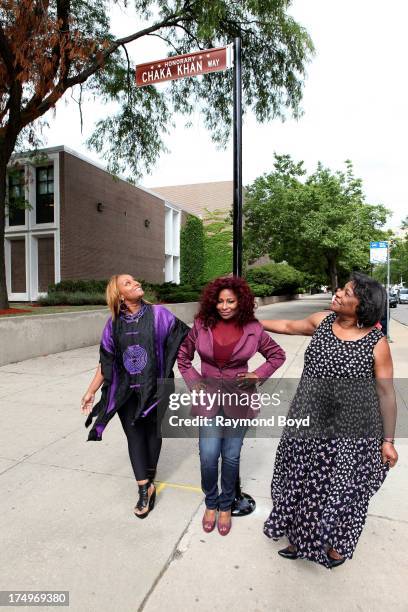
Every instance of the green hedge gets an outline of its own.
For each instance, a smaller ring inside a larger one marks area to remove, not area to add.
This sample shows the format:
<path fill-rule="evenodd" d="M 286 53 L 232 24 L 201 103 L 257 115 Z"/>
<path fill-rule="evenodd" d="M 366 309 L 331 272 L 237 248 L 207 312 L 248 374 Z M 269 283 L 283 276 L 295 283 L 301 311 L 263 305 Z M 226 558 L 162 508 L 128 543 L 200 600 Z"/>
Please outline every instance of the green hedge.
<path fill-rule="evenodd" d="M 101 294 L 105 292 L 108 280 L 65 280 L 56 284 L 48 285 L 48 294 L 59 292 L 70 293 L 68 294 L 76 293 Z"/>
<path fill-rule="evenodd" d="M 294 294 L 303 283 L 303 277 L 302 273 L 286 263 L 272 263 L 247 270 L 246 278 L 250 285 L 262 287 L 264 292 L 266 290 L 265 286 L 269 286 L 269 293 L 261 295 L 257 293 L 262 298 L 266 295 L 275 295 Z"/>
<path fill-rule="evenodd" d="M 105 293 L 89 293 L 76 291 L 72 293 L 65 291 L 54 291 L 45 296 L 40 298 L 39 303 L 44 306 L 71 305 L 99 305 L 101 304 L 106 305 Z"/>
<path fill-rule="evenodd" d="M 256 297 L 266 297 L 271 295 L 271 289 L 269 285 L 265 284 L 258 284 L 250 282 L 248 283 L 252 291 Z"/>
<path fill-rule="evenodd" d="M 173 283 L 163 283 L 165 284 L 151 286 L 158 300 L 156 301 L 173 303 L 182 302 L 198 301 L 201 293 L 202 285 L 200 284 L 182 284 L 178 285 Z"/>
<path fill-rule="evenodd" d="M 212 212 L 208 212 L 204 220 L 204 230 L 205 234 L 204 249 L 204 280 L 207 282 L 221 276 L 231 273 L 233 265 L 233 257 L 232 248 L 233 232 L 230 218 L 225 211 L 217 210 Z"/>
<path fill-rule="evenodd" d="M 199 283 L 203 280 L 204 264 L 204 232 L 202 220 L 189 214 L 185 224 L 182 228 L 180 234 L 180 279 L 182 284 L 190 284 Z"/>

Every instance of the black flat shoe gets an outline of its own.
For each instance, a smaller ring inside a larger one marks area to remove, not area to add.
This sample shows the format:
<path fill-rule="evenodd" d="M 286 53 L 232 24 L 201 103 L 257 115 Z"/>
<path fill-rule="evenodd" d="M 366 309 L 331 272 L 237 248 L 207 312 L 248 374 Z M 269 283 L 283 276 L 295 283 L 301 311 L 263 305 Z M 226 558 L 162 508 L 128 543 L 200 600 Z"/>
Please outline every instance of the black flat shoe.
<path fill-rule="evenodd" d="M 292 551 L 289 546 L 285 548 L 278 551 L 278 554 L 283 557 L 289 559 L 293 559 L 291 560 L 297 559 L 297 551 Z"/>
<path fill-rule="evenodd" d="M 344 557 L 339 559 L 335 559 L 331 557 L 328 554 L 329 564 L 329 568 L 332 569 L 341 565 L 345 562 L 346 558 Z"/>
<path fill-rule="evenodd" d="M 156 496 L 156 488 L 155 488 L 149 499 L 148 493 L 149 487 L 153 484 L 149 482 L 139 486 L 139 499 L 134 509 L 134 513 L 137 518 L 142 519 L 146 518 L 150 512 L 154 507 Z M 136 510 L 143 511 L 146 507 L 148 510 L 142 513 L 137 513 Z"/>

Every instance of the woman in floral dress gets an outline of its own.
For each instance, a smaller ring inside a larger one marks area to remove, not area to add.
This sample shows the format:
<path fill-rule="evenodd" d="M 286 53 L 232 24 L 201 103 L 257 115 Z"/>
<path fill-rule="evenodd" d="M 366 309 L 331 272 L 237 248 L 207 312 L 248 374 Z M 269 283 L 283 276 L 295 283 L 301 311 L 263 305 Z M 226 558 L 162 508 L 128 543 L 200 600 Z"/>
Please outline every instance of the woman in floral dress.
<path fill-rule="evenodd" d="M 396 464 L 398 457 L 394 444 L 396 405 L 393 384 L 393 366 L 388 342 L 376 325 L 384 309 L 386 297 L 384 288 L 376 281 L 361 273 L 354 273 L 343 289 L 338 289 L 329 314 L 325 312 L 315 313 L 306 319 L 296 321 L 274 320 L 262 321 L 265 329 L 276 333 L 310 335 L 312 339 L 305 354 L 305 362 L 301 380 L 290 409 L 291 416 L 304 416 L 308 411 L 315 426 L 307 436 L 292 435 L 286 427 L 278 447 L 271 487 L 273 508 L 264 526 L 265 535 L 276 540 L 286 535 L 290 546 L 279 551 L 280 556 L 291 559 L 302 558 L 314 561 L 328 568 L 336 567 L 352 557 L 365 522 L 370 498 L 381 486 L 390 468 Z M 328 402 L 329 386 L 331 390 Z"/>

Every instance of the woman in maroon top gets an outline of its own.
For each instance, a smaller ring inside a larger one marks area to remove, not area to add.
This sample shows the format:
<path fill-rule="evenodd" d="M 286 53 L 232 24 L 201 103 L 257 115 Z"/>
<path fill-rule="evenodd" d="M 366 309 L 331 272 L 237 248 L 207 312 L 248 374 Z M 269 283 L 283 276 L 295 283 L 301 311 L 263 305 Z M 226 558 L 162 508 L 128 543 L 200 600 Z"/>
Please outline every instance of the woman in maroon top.
<path fill-rule="evenodd" d="M 190 389 L 217 396 L 220 389 L 225 393 L 250 395 L 255 390 L 256 382 L 266 380 L 285 361 L 285 354 L 281 347 L 274 342 L 254 317 L 255 299 L 246 281 L 237 277 L 221 277 L 209 283 L 204 289 L 198 314 L 193 327 L 179 349 L 178 360 L 179 370 Z M 199 441 L 202 487 L 205 497 L 206 509 L 202 522 L 204 531 L 209 532 L 215 528 L 217 508 L 219 512 L 218 527 L 220 535 L 227 535 L 231 527 L 231 508 L 234 498 L 235 484 L 239 470 L 240 451 L 247 427 L 243 425 L 232 428 L 216 422 L 216 416 L 247 418 L 256 414 L 246 403 L 210 402 L 207 397 L 205 402 L 193 408 L 193 414 L 207 417 L 209 424 L 199 428 Z M 259 351 L 267 360 L 253 372 L 248 372 L 248 362 Z M 201 374 L 191 365 L 196 350 L 201 358 Z M 221 455 L 221 494 L 218 490 L 218 463 Z"/>

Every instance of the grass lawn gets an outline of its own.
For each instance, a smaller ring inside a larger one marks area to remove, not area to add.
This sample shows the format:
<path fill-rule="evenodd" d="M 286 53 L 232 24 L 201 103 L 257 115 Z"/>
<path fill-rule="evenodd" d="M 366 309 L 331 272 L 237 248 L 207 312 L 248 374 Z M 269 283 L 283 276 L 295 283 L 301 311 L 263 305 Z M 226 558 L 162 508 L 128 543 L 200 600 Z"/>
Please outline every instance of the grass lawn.
<path fill-rule="evenodd" d="M 24 311 L 28 311 L 30 312 L 13 313 L 13 312 L 0 315 L 1 317 L 18 316 L 34 316 L 38 315 L 70 312 L 75 312 L 91 310 L 107 310 L 107 306 L 101 305 L 92 305 L 70 306 L 38 306 L 23 302 L 24 303 L 10 303 L 10 309 L 20 309 Z"/>

